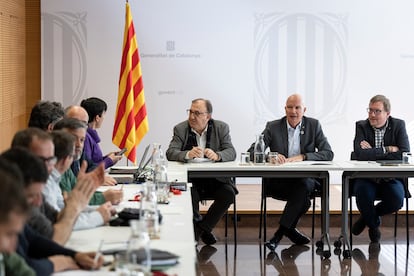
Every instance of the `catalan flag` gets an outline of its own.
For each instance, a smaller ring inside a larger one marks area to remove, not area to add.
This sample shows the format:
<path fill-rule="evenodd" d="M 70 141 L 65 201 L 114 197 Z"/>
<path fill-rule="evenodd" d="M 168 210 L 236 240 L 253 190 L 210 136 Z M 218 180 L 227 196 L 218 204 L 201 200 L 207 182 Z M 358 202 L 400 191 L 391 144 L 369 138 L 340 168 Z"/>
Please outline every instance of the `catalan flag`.
<path fill-rule="evenodd" d="M 136 148 L 139 144 L 149 129 L 145 101 L 144 91 L 138 46 L 129 4 L 127 1 L 126 6 L 126 19 L 124 33 L 122 58 L 121 63 L 117 107 L 113 132 L 112 140 L 114 144 L 120 148 L 126 148 L 125 156 L 132 162 L 136 164 Z"/>

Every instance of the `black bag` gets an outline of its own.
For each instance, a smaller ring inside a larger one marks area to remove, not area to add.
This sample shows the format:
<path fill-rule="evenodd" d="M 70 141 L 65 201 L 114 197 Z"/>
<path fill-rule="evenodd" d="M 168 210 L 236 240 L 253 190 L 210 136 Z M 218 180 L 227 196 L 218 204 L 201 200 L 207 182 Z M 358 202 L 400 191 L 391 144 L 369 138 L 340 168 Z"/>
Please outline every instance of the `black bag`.
<path fill-rule="evenodd" d="M 129 226 L 129 221 L 132 220 L 139 220 L 140 216 L 140 209 L 136 208 L 124 208 L 121 212 L 117 213 L 118 217 L 114 219 L 109 222 L 110 226 Z M 162 216 L 160 210 L 158 210 L 159 224 L 161 224 L 162 220 Z"/>

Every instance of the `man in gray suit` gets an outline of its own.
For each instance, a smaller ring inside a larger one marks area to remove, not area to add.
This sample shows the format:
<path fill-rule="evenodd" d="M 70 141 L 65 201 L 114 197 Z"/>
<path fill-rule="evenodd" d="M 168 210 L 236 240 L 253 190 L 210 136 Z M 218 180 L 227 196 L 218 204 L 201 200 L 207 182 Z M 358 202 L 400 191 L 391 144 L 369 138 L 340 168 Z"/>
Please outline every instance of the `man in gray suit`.
<path fill-rule="evenodd" d="M 306 109 L 301 96 L 297 94 L 293 94 L 287 98 L 285 109 L 286 116 L 278 120 L 268 122 L 263 132 L 266 149 L 268 146 L 272 152 L 278 152 L 278 163 L 295 162 L 306 160 L 333 160 L 333 153 L 325 135 L 318 120 L 304 116 Z M 279 228 L 271 239 L 265 244 L 269 249 L 274 251 L 283 236 L 287 236 L 293 243 L 301 245 L 309 243 L 309 238 L 299 232 L 296 228 L 298 221 L 302 215 L 306 213 L 310 206 L 310 197 L 316 186 L 320 185 L 315 178 L 287 178 L 285 179 L 263 179 L 263 185 L 265 185 L 266 194 L 276 199 L 286 200 L 287 202 L 279 222 Z M 254 142 L 249 150 L 252 155 L 254 151 Z"/>
<path fill-rule="evenodd" d="M 187 110 L 189 116 L 188 120 L 182 122 L 174 127 L 173 136 L 166 154 L 168 160 L 173 161 L 189 162 L 206 161 L 220 162 L 233 161 L 236 157 L 236 152 L 232 144 L 228 125 L 221 121 L 212 119 L 212 105 L 210 101 L 205 99 L 196 99 L 192 101 L 191 108 Z M 217 242 L 216 237 L 212 234 L 212 230 L 234 201 L 235 196 L 238 192 L 234 183 L 231 178 L 198 178 L 189 180 L 193 185 L 191 189 L 196 241 L 200 238 L 204 243 L 209 245 Z M 207 198 L 215 200 L 206 214 L 202 219 L 199 213 L 199 202 Z"/>

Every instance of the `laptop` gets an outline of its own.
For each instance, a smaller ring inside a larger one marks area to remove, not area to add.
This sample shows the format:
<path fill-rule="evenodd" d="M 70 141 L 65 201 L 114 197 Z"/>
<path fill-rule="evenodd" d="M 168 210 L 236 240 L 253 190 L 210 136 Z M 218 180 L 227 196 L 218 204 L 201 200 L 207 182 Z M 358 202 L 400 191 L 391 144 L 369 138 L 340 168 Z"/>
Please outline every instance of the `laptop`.
<path fill-rule="evenodd" d="M 145 149 L 142 157 L 139 164 L 138 168 L 130 168 L 132 169 L 126 168 L 111 168 L 110 170 L 110 174 L 130 174 L 141 173 L 145 168 L 148 164 L 151 158 L 149 158 L 144 164 L 144 161 L 146 158 L 147 157 L 150 146 L 151 145 L 147 145 Z"/>

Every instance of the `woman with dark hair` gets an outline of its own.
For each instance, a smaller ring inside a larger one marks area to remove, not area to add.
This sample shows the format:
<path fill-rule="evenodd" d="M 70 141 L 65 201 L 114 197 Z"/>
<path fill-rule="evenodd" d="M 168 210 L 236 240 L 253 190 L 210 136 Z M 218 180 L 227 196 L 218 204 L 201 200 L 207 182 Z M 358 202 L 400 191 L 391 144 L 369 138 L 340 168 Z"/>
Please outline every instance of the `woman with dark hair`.
<path fill-rule="evenodd" d="M 111 152 L 104 156 L 101 149 L 99 145 L 100 141 L 100 137 L 98 136 L 97 129 L 101 127 L 107 110 L 107 106 L 106 102 L 101 99 L 94 97 L 82 100 L 81 105 L 87 112 L 89 116 L 88 127 L 85 141 L 84 146 L 84 152 L 87 158 L 98 164 L 104 161 L 105 169 L 110 167 L 117 163 L 122 157 L 122 155 L 119 155 L 115 152 Z"/>

